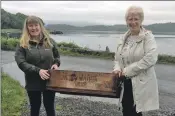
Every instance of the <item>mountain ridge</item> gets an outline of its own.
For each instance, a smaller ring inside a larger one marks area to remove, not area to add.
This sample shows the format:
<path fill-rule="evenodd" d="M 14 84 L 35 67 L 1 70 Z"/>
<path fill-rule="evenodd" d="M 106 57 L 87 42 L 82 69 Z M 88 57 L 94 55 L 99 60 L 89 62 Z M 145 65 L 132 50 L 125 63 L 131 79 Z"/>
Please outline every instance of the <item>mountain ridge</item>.
<path fill-rule="evenodd" d="M 77 26 L 66 24 L 48 24 L 44 26 L 49 30 L 54 31 L 62 31 L 63 33 L 71 31 L 114 31 L 125 32 L 127 30 L 127 26 L 124 24 L 105 25 L 99 25 L 81 26 Z M 22 29 L 24 21 L 27 16 L 27 15 L 20 13 L 13 14 L 9 12 L 8 12 L 1 8 L 1 29 Z M 144 25 L 145 28 L 154 32 L 163 33 L 161 32 L 168 33 L 175 33 L 175 22 L 168 22 L 166 23 L 157 23 L 148 25 Z"/>

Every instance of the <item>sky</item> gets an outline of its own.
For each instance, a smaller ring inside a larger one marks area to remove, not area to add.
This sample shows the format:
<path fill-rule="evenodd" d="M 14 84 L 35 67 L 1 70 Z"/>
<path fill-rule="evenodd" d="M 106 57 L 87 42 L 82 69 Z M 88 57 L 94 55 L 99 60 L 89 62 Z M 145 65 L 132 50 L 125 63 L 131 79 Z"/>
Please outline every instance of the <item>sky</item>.
<path fill-rule="evenodd" d="M 38 16 L 43 19 L 46 24 L 66 24 L 78 26 L 95 25 L 109 25 L 122 24 L 126 24 L 125 19 L 125 13 L 128 7 L 132 5 L 134 5 L 142 7 L 144 11 L 144 16 L 145 16 L 143 24 L 145 25 L 157 23 L 175 22 L 175 1 L 1 1 L 1 8 L 2 8 L 7 11 L 14 14 L 19 12 L 28 15 L 34 15 Z"/>

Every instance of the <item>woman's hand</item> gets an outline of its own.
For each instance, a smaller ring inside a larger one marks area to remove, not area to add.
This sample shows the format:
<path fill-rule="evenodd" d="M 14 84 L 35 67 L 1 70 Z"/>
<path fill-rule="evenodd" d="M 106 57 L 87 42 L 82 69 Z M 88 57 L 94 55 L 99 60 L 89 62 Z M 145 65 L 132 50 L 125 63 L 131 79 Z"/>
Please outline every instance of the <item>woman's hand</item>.
<path fill-rule="evenodd" d="M 122 76 L 122 72 L 118 70 L 114 70 L 112 73 L 118 77 Z"/>
<path fill-rule="evenodd" d="M 51 69 L 58 70 L 58 68 L 57 64 L 53 64 L 51 68 Z"/>
<path fill-rule="evenodd" d="M 49 79 L 50 75 L 49 76 L 48 70 L 40 69 L 39 74 L 42 80 L 46 80 Z"/>

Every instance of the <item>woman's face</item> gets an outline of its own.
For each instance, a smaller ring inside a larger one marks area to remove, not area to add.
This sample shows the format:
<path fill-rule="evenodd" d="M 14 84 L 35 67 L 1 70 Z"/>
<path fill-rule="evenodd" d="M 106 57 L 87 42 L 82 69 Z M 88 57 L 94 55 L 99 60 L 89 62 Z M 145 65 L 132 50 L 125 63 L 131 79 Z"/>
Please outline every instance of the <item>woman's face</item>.
<path fill-rule="evenodd" d="M 140 16 L 138 14 L 134 13 L 129 13 L 126 21 L 128 26 L 131 31 L 132 32 L 136 32 L 140 30 L 141 22 Z"/>
<path fill-rule="evenodd" d="M 29 33 L 32 37 L 36 37 L 40 35 L 41 31 L 41 28 L 39 24 L 37 23 L 29 23 L 27 26 Z"/>

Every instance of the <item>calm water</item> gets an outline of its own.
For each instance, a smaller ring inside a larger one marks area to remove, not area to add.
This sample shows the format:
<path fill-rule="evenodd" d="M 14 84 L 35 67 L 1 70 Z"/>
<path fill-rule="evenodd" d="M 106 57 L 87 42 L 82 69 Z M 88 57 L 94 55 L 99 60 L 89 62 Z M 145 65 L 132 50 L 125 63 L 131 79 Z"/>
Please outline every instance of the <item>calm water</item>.
<path fill-rule="evenodd" d="M 75 33 L 71 34 L 55 35 L 51 35 L 52 38 L 58 42 L 73 42 L 80 46 L 85 47 L 87 47 L 94 50 L 105 50 L 106 46 L 108 46 L 110 50 L 110 51 L 114 52 L 116 49 L 117 42 L 119 41 L 119 37 L 123 34 L 116 34 L 113 32 L 90 32 L 88 33 Z M 158 47 L 158 51 L 160 54 L 164 54 L 175 55 L 175 35 L 154 35 L 156 39 Z"/>

